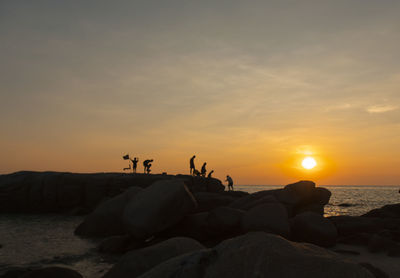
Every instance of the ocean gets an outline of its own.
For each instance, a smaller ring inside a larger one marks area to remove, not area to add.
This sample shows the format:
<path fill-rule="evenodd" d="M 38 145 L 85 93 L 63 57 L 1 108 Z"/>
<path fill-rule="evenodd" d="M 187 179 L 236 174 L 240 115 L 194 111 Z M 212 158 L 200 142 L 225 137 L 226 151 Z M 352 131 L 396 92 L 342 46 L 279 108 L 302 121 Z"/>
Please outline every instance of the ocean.
<path fill-rule="evenodd" d="M 42 215 L 0 214 L 0 252 L 0 274 L 10 267 L 15 266 L 25 267 L 26 266 L 57 265 L 69 267 L 78 271 L 86 278 L 99 277 L 112 266 L 108 257 L 99 256 L 95 250 L 99 240 L 81 238 L 74 235 L 73 231 L 84 218 L 80 216 L 71 216 L 47 214 Z M 373 209 L 378 208 L 387 204 L 400 203 L 399 186 L 323 186 L 330 190 L 332 194 L 329 204 L 325 208 L 325 216 L 344 215 L 361 215 Z M 282 188 L 282 186 L 248 186 L 236 186 L 234 190 L 242 190 L 251 193 L 262 190 Z"/>

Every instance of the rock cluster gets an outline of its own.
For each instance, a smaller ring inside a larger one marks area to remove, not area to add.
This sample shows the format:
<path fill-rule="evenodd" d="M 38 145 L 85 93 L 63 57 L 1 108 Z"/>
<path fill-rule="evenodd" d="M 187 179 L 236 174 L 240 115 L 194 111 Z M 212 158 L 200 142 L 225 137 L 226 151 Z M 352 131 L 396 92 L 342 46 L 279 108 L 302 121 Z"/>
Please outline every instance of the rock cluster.
<path fill-rule="evenodd" d="M 124 253 L 119 261 L 105 274 L 104 278 L 145 277 L 308 277 L 374 277 L 370 268 L 344 261 L 336 254 L 317 246 L 325 247 L 334 245 L 338 237 L 337 227 L 332 220 L 323 217 L 324 205 L 328 204 L 331 193 L 326 189 L 316 187 L 312 181 L 302 181 L 288 185 L 281 189 L 261 191 L 251 194 L 240 192 L 196 192 L 191 190 L 180 180 L 164 180 L 156 182 L 145 188 L 132 188 L 102 204 L 92 213 L 88 215 L 82 224 L 77 228 L 76 233 L 87 236 L 100 235 L 104 236 L 113 235 L 103 241 L 99 247 L 100 252 Z M 103 227 L 94 222 L 106 219 L 107 225 Z M 119 227 L 111 232 L 108 226 Z M 104 212 L 109 212 L 112 217 L 105 216 Z M 289 260 L 291 267 L 285 267 Z M 90 229 L 91 225 L 97 229 Z"/>
<path fill-rule="evenodd" d="M 359 265 L 342 260 L 335 254 L 327 250 L 314 245 L 294 243 L 275 235 L 262 232 L 253 232 L 224 241 L 211 249 L 206 249 L 190 252 L 164 262 L 138 277 L 144 278 L 162 278 L 167 277 L 186 278 L 231 277 L 229 278 L 263 277 L 276 278 L 280 277 L 293 278 L 311 277 L 316 278 L 337 278 L 341 277 L 368 278 L 374 277 L 367 269 Z M 136 277 L 138 276 L 114 276 L 118 277 Z M 113 276 L 106 277 L 113 278 Z"/>
<path fill-rule="evenodd" d="M 385 205 L 381 208 L 372 210 L 369 212 L 361 216 L 339 216 L 329 217 L 328 219 L 333 222 L 337 229 L 339 235 L 337 242 L 355 245 L 363 245 L 367 247 L 370 252 L 385 252 L 387 255 L 395 257 L 400 257 L 400 204 Z"/>
<path fill-rule="evenodd" d="M 240 192 L 191 192 L 182 180 L 160 180 L 145 188 L 132 187 L 123 193 L 101 204 L 78 226 L 75 233 L 84 236 L 103 236 L 128 235 L 135 242 L 144 242 L 150 238 L 165 239 L 176 237 L 187 237 L 195 239 L 208 246 L 214 245 L 222 240 L 253 231 L 262 231 L 279 235 L 289 239 L 308 242 L 323 246 L 329 246 L 334 244 L 337 236 L 336 227 L 328 220 L 322 216 L 324 206 L 329 200 L 330 192 L 323 188 L 317 188 L 313 182 L 303 181 L 288 185 L 281 189 L 261 191 L 251 194 Z"/>
<path fill-rule="evenodd" d="M 24 171 L 4 175 L 0 175 L 0 213 L 9 212 L 37 213 L 48 212 L 57 212 L 86 213 L 92 210 L 101 202 L 117 195 L 124 191 L 129 187 L 134 186 L 144 188 L 159 180 L 173 179 L 183 181 L 190 190 L 194 192 L 219 192 L 224 190 L 224 187 L 219 180 L 212 178 L 206 178 L 194 177 L 186 175 L 167 175 L 161 174 L 157 175 L 137 174 L 111 173 L 80 174 L 76 173 L 52 172 L 36 172 Z"/>

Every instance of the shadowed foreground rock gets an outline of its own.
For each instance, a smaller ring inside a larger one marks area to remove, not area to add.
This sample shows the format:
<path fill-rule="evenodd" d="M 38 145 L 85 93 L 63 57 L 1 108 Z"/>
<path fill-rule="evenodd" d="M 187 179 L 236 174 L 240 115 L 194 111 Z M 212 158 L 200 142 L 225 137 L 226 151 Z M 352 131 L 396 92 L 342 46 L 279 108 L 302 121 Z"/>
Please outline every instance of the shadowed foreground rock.
<path fill-rule="evenodd" d="M 189 238 L 178 237 L 176 238 L 172 238 L 152 246 L 145 248 L 128 252 L 121 258 L 119 262 L 112 267 L 104 276 L 104 278 L 134 278 L 147 271 L 157 265 L 171 258 L 190 252 L 197 250 L 204 249 L 204 246 L 194 240 Z"/>
<path fill-rule="evenodd" d="M 367 247 L 370 252 L 384 252 L 389 256 L 400 257 L 400 211 L 399 213 L 400 204 L 393 204 L 384 206 L 378 209 L 374 209 L 362 216 L 336 216 L 327 218 L 337 227 L 339 237 L 337 242 L 353 245 L 362 245 Z"/>
<path fill-rule="evenodd" d="M 116 196 L 111 199 L 104 202 L 99 205 L 92 213 L 85 217 L 84 221 L 75 229 L 75 234 L 85 236 L 108 236 L 124 234 L 126 232 L 123 225 L 122 218 L 123 213 L 127 203 L 138 193 L 142 190 L 142 188 L 133 186 L 128 189 L 123 193 Z"/>
<path fill-rule="evenodd" d="M 142 278 L 165 278 L 169 277 L 180 278 L 212 278 L 219 277 L 242 278 L 252 277 L 285 278 L 354 278 L 370 278 L 374 277 L 368 270 L 359 265 L 345 261 L 336 254 L 325 249 L 309 244 L 294 243 L 286 240 L 281 237 L 261 232 L 253 232 L 223 242 L 212 249 L 196 251 L 168 260 L 140 276 Z"/>
<path fill-rule="evenodd" d="M 170 227 L 176 224 L 197 207 L 197 203 L 193 196 L 182 181 L 174 180 L 165 180 L 163 181 L 158 181 L 135 195 L 128 203 L 124 210 L 123 219 L 124 224 L 129 234 L 138 239 L 145 239 L 165 230 Z"/>
<path fill-rule="evenodd" d="M 400 218 L 400 204 L 389 204 L 391 205 L 386 205 L 380 208 L 376 209 L 374 209 L 363 215 L 363 216 L 370 217 L 389 218 Z"/>
<path fill-rule="evenodd" d="M 321 246 L 329 247 L 335 245 L 338 235 L 337 230 L 334 224 L 329 220 L 316 213 L 312 212 L 304 212 L 293 217 L 290 222 L 291 226 L 292 238 L 297 241 L 312 243 Z"/>
<path fill-rule="evenodd" d="M 244 232 L 255 231 L 263 231 L 272 233 L 280 235 L 284 237 L 288 238 L 290 234 L 290 229 L 287 212 L 285 208 L 282 204 L 278 203 L 270 203 L 268 204 L 262 204 L 251 209 L 244 214 L 241 220 L 241 227 Z"/>
<path fill-rule="evenodd" d="M 83 276 L 79 273 L 78 272 L 68 268 L 60 267 L 46 267 L 38 269 L 31 270 L 33 269 L 26 269 L 20 268 L 22 269 L 10 270 L 0 277 L 2 278 L 83 278 Z"/>

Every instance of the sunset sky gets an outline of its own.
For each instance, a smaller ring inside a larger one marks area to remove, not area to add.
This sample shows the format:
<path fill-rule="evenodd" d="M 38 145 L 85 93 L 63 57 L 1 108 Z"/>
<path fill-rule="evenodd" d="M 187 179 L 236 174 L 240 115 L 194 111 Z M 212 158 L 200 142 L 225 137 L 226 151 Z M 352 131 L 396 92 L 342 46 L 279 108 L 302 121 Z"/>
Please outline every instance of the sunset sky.
<path fill-rule="evenodd" d="M 154 158 L 153 173 L 189 173 L 189 158 L 195 153 L 197 168 L 206 160 L 208 170 L 214 169 L 216 178 L 224 179 L 229 173 L 237 184 L 284 184 L 303 179 L 310 179 L 322 184 L 400 185 L 400 1 L 395 0 L 209 1 L 80 1 L 34 0 L 25 1 L 1 0 L 0 8 L 0 174 L 22 170 L 90 172 L 121 172 L 128 163 L 121 158 L 126 153 L 139 157 L 139 171 L 145 158 Z M 300 164 L 305 156 L 313 156 L 318 164 L 314 169 L 306 170 Z"/>

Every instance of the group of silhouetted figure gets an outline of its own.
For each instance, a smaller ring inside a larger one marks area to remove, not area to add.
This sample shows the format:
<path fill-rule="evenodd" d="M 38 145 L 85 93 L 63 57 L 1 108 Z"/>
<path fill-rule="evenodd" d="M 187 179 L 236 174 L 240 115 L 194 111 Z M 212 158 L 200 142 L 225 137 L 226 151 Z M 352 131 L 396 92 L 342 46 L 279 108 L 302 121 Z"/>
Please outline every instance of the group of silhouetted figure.
<path fill-rule="evenodd" d="M 206 177 L 206 173 L 207 173 L 206 167 L 207 163 L 205 161 L 203 164 L 201 168 L 201 171 L 198 171 L 195 166 L 194 160 L 196 157 L 197 156 L 193 155 L 190 160 L 190 174 L 194 176 L 199 176 Z M 228 175 L 227 174 L 225 182 L 226 180 L 228 183 L 228 190 L 233 190 L 233 182 L 232 178 Z M 214 173 L 214 170 L 212 170 L 208 173 L 207 178 L 212 178 L 212 174 Z"/>
<path fill-rule="evenodd" d="M 195 176 L 202 177 L 206 177 L 207 172 L 206 167 L 207 163 L 205 161 L 203 164 L 200 171 L 196 169 L 195 165 L 194 160 L 197 156 L 193 155 L 190 160 L 190 175 Z M 124 161 L 125 160 L 130 160 L 132 164 L 132 166 L 129 162 L 129 167 L 125 168 L 123 168 L 124 172 L 126 170 L 132 170 L 133 173 L 136 173 L 137 169 L 137 165 L 139 161 L 140 160 L 136 157 L 133 159 L 130 158 L 129 154 L 127 154 L 123 156 Z M 150 174 L 151 170 L 152 162 L 155 160 L 151 159 L 147 159 L 143 161 L 144 173 L 146 174 Z M 233 190 L 233 182 L 232 178 L 228 175 L 227 174 L 225 182 L 226 180 L 228 183 L 228 190 Z M 214 170 L 212 170 L 208 173 L 207 178 L 212 178 L 212 174 L 214 173 Z"/>
<path fill-rule="evenodd" d="M 194 176 L 199 176 L 206 177 L 206 173 L 207 173 L 206 167 L 207 163 L 205 161 L 203 164 L 201 168 L 201 171 L 198 171 L 195 167 L 194 160 L 196 157 L 194 154 L 190 160 L 190 174 Z M 214 171 L 212 169 L 207 176 L 209 178 L 211 178 Z"/>
<path fill-rule="evenodd" d="M 132 173 L 136 173 L 137 169 L 137 164 L 139 161 L 140 160 L 136 157 L 133 159 L 130 158 L 129 154 L 125 155 L 123 157 L 124 160 L 130 160 L 132 164 L 132 168 L 131 169 L 131 164 L 129 164 L 129 167 L 122 169 L 124 170 L 128 170 L 132 169 Z M 143 161 L 144 173 L 150 174 L 151 170 L 152 162 L 155 160 L 151 159 L 148 159 Z"/>

